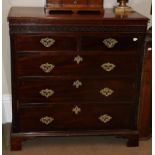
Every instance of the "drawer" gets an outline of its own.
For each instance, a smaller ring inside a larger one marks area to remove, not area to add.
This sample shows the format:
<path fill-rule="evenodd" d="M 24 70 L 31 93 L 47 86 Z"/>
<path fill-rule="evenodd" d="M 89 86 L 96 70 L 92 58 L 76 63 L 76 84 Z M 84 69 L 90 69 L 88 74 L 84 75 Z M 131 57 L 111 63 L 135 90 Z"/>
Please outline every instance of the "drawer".
<path fill-rule="evenodd" d="M 42 105 L 25 107 L 20 108 L 18 112 L 18 123 L 20 132 L 33 131 L 52 131 L 65 130 L 69 131 L 69 130 L 73 131 L 84 130 L 104 130 L 109 129 L 113 130 L 120 129 L 133 129 L 135 125 L 135 109 L 127 105 L 112 105 L 110 106 L 98 104 L 94 104 L 90 105 L 86 104 L 74 104 L 70 103 L 72 104 L 53 104 L 50 106 L 44 105 L 43 107 Z"/>
<path fill-rule="evenodd" d="M 18 97 L 20 101 L 25 102 L 41 102 L 62 101 L 81 101 L 100 102 L 105 103 L 110 102 L 114 103 L 117 101 L 124 103 L 132 102 L 135 101 L 137 93 L 136 85 L 134 80 L 113 80 L 97 79 L 93 79 L 77 78 L 79 77 L 73 78 L 60 78 L 52 77 L 54 78 L 30 79 L 22 79 L 19 81 L 18 92 Z"/>
<path fill-rule="evenodd" d="M 103 0 L 62 0 L 64 1 L 60 0 L 47 0 L 47 5 L 51 10 L 53 9 L 51 8 L 60 10 L 67 9 L 80 9 L 85 10 L 90 8 L 88 7 L 95 8 L 103 8 Z"/>
<path fill-rule="evenodd" d="M 81 39 L 81 49 L 84 50 L 90 51 L 95 50 L 114 51 L 112 50 L 119 51 L 125 51 L 123 52 L 135 50 L 139 47 L 142 42 L 141 43 L 141 39 L 140 35 L 134 34 L 99 34 L 97 35 L 83 36 Z"/>
<path fill-rule="evenodd" d="M 66 54 L 63 52 L 58 53 L 60 54 L 55 53 L 39 52 L 34 52 L 30 54 L 21 53 L 16 55 L 16 61 L 17 75 L 20 76 L 69 76 L 74 75 L 79 76 L 77 75 L 90 76 L 110 76 L 125 77 L 129 76 L 131 77 L 135 77 L 137 76 L 138 68 L 138 64 L 139 58 L 131 52 L 132 53 L 123 53 L 119 52 L 115 53 L 111 52 L 106 53 L 103 52 L 94 54 L 93 52 L 90 54 L 85 53 L 73 54 Z"/>
<path fill-rule="evenodd" d="M 73 7 L 77 8 L 78 6 L 85 5 L 86 7 L 87 3 L 87 0 L 63 0 L 64 6 L 65 7 Z"/>
<path fill-rule="evenodd" d="M 51 51 L 58 50 L 56 51 L 63 50 L 76 50 L 77 47 L 76 38 L 72 36 L 66 35 L 68 36 L 62 35 L 29 35 L 25 35 L 21 34 L 23 35 L 17 35 L 15 38 L 15 44 L 14 44 L 16 51 Z"/>

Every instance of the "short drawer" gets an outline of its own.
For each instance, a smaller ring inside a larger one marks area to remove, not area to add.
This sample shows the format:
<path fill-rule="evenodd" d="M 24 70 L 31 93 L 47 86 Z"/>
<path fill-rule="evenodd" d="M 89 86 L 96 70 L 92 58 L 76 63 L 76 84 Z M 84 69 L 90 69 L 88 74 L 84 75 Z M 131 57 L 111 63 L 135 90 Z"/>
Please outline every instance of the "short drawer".
<path fill-rule="evenodd" d="M 130 51 L 134 51 L 134 53 L 137 48 L 138 50 L 138 48 L 142 42 L 141 41 L 141 36 L 136 34 L 100 34 L 97 36 L 98 35 L 83 36 L 81 39 L 81 50 L 85 50 L 89 51 L 96 50 L 113 51 L 125 51 L 123 52 Z"/>
<path fill-rule="evenodd" d="M 97 8 L 97 6 L 101 8 L 103 4 L 103 0 L 62 0 L 64 1 L 60 0 L 55 0 L 57 1 L 53 0 L 47 0 L 47 4 L 50 9 L 51 6 L 54 10 L 55 9 L 59 6 L 59 11 L 61 6 L 61 9 L 74 9 L 74 8 L 76 9 L 85 8 L 85 9 L 89 7 Z"/>
<path fill-rule="evenodd" d="M 25 102 L 41 102 L 62 101 L 81 101 L 100 102 L 104 103 L 111 102 L 115 103 L 117 101 L 124 103 L 132 102 L 135 101 L 137 93 L 137 89 L 134 80 L 106 80 L 102 78 L 103 79 L 93 79 L 77 78 L 79 77 L 73 78 L 59 78 L 53 77 L 53 78 L 31 79 L 22 79 L 19 81 L 18 92 L 18 96 L 20 101 Z"/>
<path fill-rule="evenodd" d="M 62 53 L 56 54 L 58 53 L 52 54 L 54 53 L 40 52 L 35 52 L 27 54 L 23 53 L 21 53 L 16 55 L 16 61 L 17 75 L 20 76 L 69 76 L 74 75 L 79 76 L 77 75 L 94 76 L 113 76 L 118 77 L 122 76 L 126 77 L 128 76 L 133 77 L 137 77 L 139 59 L 135 54 L 128 52 L 130 53 L 124 53 L 118 52 L 116 53 L 112 52 L 104 53 L 104 52 L 93 54 L 80 53 L 74 54 L 66 54 Z"/>
<path fill-rule="evenodd" d="M 75 6 L 75 8 L 79 6 L 84 5 L 86 6 L 87 4 L 87 0 L 63 0 L 64 9 L 66 7 L 70 7 L 74 8 Z"/>
<path fill-rule="evenodd" d="M 56 51 L 63 50 L 76 50 L 77 46 L 76 38 L 72 36 L 66 35 L 68 36 L 62 35 L 63 36 L 59 35 L 27 35 L 21 34 L 23 35 L 19 35 L 15 36 L 15 44 L 14 44 L 16 51 L 51 51 L 58 50 Z"/>
<path fill-rule="evenodd" d="M 110 106 L 98 104 L 74 104 L 70 103 L 72 104 L 57 104 L 50 106 L 40 106 L 42 105 L 20 108 L 18 112 L 18 123 L 20 132 L 43 131 L 44 131 L 73 130 L 77 131 L 80 130 L 104 130 L 109 129 L 113 130 L 120 129 L 132 129 L 134 128 L 136 123 L 135 120 L 135 114 L 136 110 L 131 107 L 127 105 L 112 105 Z"/>

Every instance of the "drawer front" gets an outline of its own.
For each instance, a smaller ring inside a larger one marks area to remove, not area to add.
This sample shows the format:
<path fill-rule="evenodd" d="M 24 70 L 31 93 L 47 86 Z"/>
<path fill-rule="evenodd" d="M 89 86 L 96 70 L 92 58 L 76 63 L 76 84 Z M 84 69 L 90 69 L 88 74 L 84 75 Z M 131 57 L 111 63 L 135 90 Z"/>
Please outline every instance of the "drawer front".
<path fill-rule="evenodd" d="M 19 109 L 18 115 L 19 129 L 21 132 L 32 131 L 44 131 L 73 130 L 71 131 L 76 130 L 74 131 L 81 130 L 103 130 L 110 129 L 114 130 L 119 129 L 133 129 L 135 124 L 134 122 L 135 114 L 133 108 L 127 105 L 122 105 L 124 106 L 118 105 L 113 105 L 109 106 L 98 104 L 89 105 L 88 107 L 88 104 L 82 104 L 78 105 L 74 104 L 57 104 L 53 105 L 52 103 L 52 106 L 34 106 L 22 108 Z"/>
<path fill-rule="evenodd" d="M 84 50 L 90 50 L 88 51 L 97 50 L 105 50 L 112 51 L 114 50 L 119 51 L 123 51 L 136 50 L 141 43 L 141 37 L 139 35 L 131 34 L 100 34 L 97 36 L 98 35 L 90 36 L 83 36 L 81 40 L 81 49 Z"/>
<path fill-rule="evenodd" d="M 85 5 L 86 7 L 87 3 L 87 0 L 64 0 L 63 3 L 64 3 L 64 7 L 78 7 L 80 5 Z"/>
<path fill-rule="evenodd" d="M 127 53 L 121 54 L 120 52 L 118 53 L 110 53 L 112 52 L 104 53 L 99 53 L 95 55 L 93 54 L 85 54 L 81 52 L 82 53 L 76 54 L 70 54 L 66 55 L 63 53 L 59 54 L 56 54 L 44 52 L 36 53 L 38 52 L 34 52 L 30 54 L 20 54 L 16 55 L 16 61 L 17 75 L 20 76 L 62 76 L 80 75 L 91 76 L 99 76 L 101 75 L 105 77 L 106 76 L 120 76 L 129 76 L 136 77 L 138 69 L 138 57 L 131 53 Z"/>
<path fill-rule="evenodd" d="M 72 36 L 66 35 L 68 36 L 62 35 L 63 36 L 53 35 L 25 35 L 21 34 L 23 35 L 17 35 L 15 38 L 15 45 L 16 51 L 46 51 L 63 50 L 76 50 L 77 47 L 76 38 Z"/>
<path fill-rule="evenodd" d="M 19 99 L 23 102 L 41 102 L 62 101 L 80 101 L 101 102 L 103 103 L 112 102 L 114 103 L 118 101 L 124 103 L 132 102 L 136 100 L 137 91 L 135 83 L 133 80 L 115 80 L 93 79 L 88 79 L 80 78 L 75 78 L 70 79 L 64 78 L 50 78 L 36 79 L 32 80 L 30 79 L 20 80 L 18 88 L 18 93 Z"/>
<path fill-rule="evenodd" d="M 62 8 L 66 8 L 64 7 L 69 8 L 74 8 L 78 9 L 79 5 L 81 7 L 91 6 L 92 7 L 100 6 L 101 8 L 103 4 L 103 0 L 62 0 L 64 1 L 60 0 L 47 0 L 47 4 L 50 6 L 53 6 L 54 9 L 54 7 L 56 8 L 57 6 L 61 6 Z"/>

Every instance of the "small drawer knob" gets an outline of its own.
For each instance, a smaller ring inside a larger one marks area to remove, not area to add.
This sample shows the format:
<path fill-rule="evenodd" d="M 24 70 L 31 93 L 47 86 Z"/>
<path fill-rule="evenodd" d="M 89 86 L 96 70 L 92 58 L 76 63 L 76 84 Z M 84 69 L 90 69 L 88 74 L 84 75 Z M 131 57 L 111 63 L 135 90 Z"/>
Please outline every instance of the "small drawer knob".
<path fill-rule="evenodd" d="M 78 80 L 74 82 L 73 81 L 73 86 L 75 86 L 76 88 L 80 88 L 78 87 L 82 86 L 82 82 Z"/>
<path fill-rule="evenodd" d="M 40 122 L 41 122 L 46 125 L 48 125 L 54 121 L 54 118 L 53 117 L 45 116 L 44 118 L 43 116 L 40 120 Z"/>
<path fill-rule="evenodd" d="M 41 95 L 47 98 L 48 98 L 54 94 L 54 91 L 50 89 L 43 89 L 45 90 L 41 90 L 40 93 Z"/>
<path fill-rule="evenodd" d="M 83 58 L 81 56 L 77 55 L 74 59 L 74 60 L 77 64 L 81 64 L 79 63 L 83 61 Z"/>
<path fill-rule="evenodd" d="M 104 97 L 108 97 L 114 93 L 114 90 L 111 89 L 107 87 L 104 88 L 100 90 L 101 95 L 106 96 Z"/>
<path fill-rule="evenodd" d="M 80 113 L 81 111 L 81 107 L 80 109 L 77 105 L 72 109 L 72 113 L 73 111 L 76 115 Z"/>
<path fill-rule="evenodd" d="M 111 121 L 112 117 L 111 116 L 107 114 L 104 114 L 100 116 L 99 117 L 98 119 L 102 122 L 105 123 L 109 123 L 107 122 Z"/>
<path fill-rule="evenodd" d="M 76 5 L 78 2 L 78 0 L 73 0 L 73 4 Z"/>
<path fill-rule="evenodd" d="M 109 72 L 113 70 L 116 66 L 115 64 L 108 62 L 109 63 L 105 63 L 100 66 L 106 71 Z"/>
<path fill-rule="evenodd" d="M 40 65 L 40 69 L 42 69 L 45 73 L 49 73 L 53 70 L 55 66 L 53 64 L 49 64 L 48 62 L 44 64 L 42 64 Z"/>
<path fill-rule="evenodd" d="M 105 39 L 101 42 L 105 44 L 104 45 L 108 48 L 112 48 L 119 42 L 115 39 L 111 38 L 106 38 L 108 39 Z"/>
<path fill-rule="evenodd" d="M 48 38 L 42 38 L 40 41 L 41 44 L 47 48 L 52 46 L 53 44 L 54 46 L 55 40 L 51 38 L 46 37 Z"/>

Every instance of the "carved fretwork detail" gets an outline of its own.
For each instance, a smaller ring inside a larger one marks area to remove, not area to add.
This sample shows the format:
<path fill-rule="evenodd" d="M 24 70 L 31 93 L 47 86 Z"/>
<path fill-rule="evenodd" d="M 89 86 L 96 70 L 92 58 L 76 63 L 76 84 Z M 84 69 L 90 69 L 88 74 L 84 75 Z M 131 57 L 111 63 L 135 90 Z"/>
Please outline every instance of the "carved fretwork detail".
<path fill-rule="evenodd" d="M 141 32 L 145 32 L 146 29 L 145 26 L 75 26 L 69 26 L 51 25 L 34 25 L 30 25 L 19 24 L 15 25 L 10 25 L 10 33 L 32 33 L 51 32 L 83 32 L 115 32 L 137 32 L 135 33 Z"/>

